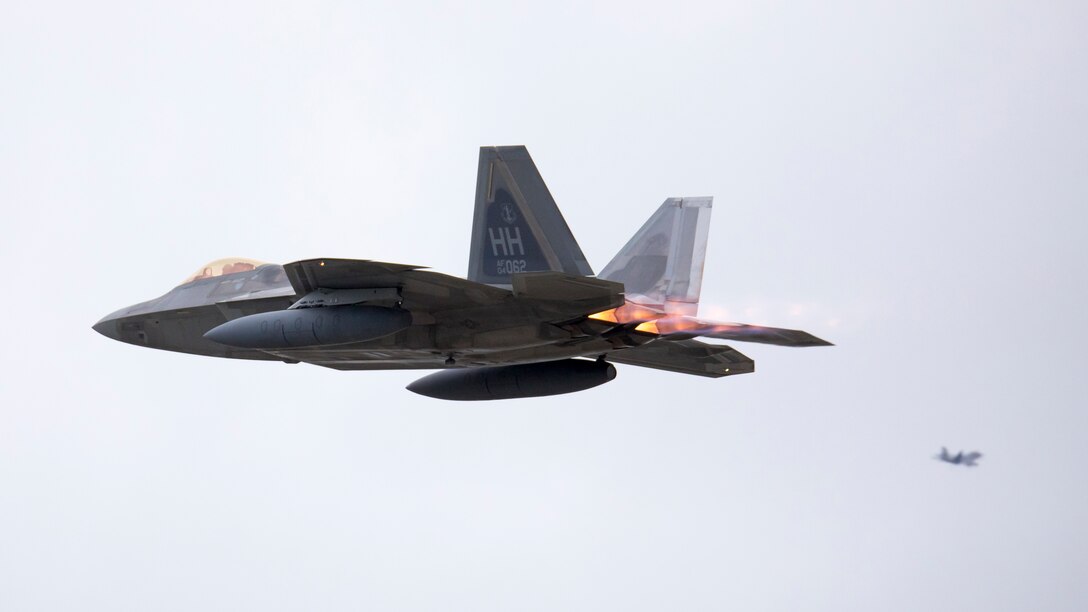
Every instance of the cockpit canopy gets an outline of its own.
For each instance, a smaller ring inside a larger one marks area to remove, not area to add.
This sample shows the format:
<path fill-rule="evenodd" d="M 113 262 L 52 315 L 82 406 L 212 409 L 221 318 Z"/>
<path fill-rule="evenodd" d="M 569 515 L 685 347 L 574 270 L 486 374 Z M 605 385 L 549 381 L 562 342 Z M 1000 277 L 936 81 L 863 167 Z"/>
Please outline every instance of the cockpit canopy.
<path fill-rule="evenodd" d="M 228 257 L 215 260 L 201 267 L 192 275 L 187 278 L 182 284 L 186 284 L 198 280 L 216 277 L 242 272 L 250 271 L 267 263 L 258 260 L 246 258 L 234 257 Z"/>

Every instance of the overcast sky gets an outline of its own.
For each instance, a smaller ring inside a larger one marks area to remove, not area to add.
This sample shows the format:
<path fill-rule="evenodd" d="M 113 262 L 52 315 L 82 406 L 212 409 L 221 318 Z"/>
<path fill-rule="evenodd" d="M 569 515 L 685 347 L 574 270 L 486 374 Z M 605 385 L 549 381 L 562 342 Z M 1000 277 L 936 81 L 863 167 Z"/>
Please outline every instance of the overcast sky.
<path fill-rule="evenodd" d="M 0 353 L 0 610 L 1083 610 L 1088 608 L 1088 411 L 1085 405 L 1088 164 L 1088 5 L 1082 2 L 989 2 L 659 3 L 452 3 L 5 3 L 0 20 L 0 207 L 3 213 L 4 348 Z M 327 256 L 395 261 L 465 274 L 479 145 L 526 144 L 594 268 L 598 271 L 668 196 L 715 196 L 701 314 L 807 330 L 838 345 L 820 350 L 736 344 L 758 363 L 756 374 L 713 380 L 623 366 L 610 384 L 570 396 L 470 404 L 435 401 L 403 390 L 420 372 L 347 373 L 310 366 L 223 360 L 140 349 L 98 336 L 90 326 L 110 311 L 163 294 L 209 260 L 236 255 L 276 262 Z M 941 446 L 985 452 L 978 469 L 958 468 L 931 460 Z"/>

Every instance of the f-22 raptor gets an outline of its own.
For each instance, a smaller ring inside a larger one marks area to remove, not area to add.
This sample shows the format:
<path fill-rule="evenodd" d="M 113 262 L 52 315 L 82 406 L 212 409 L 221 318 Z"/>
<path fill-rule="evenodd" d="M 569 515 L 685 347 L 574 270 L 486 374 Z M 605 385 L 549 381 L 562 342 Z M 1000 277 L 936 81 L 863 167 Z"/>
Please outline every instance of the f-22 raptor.
<path fill-rule="evenodd" d="M 830 344 L 803 331 L 706 320 L 697 316 L 712 203 L 712 197 L 668 198 L 596 277 L 524 146 L 481 147 L 467 280 L 410 265 L 364 260 L 316 258 L 279 265 L 233 257 L 209 263 L 164 296 L 113 312 L 93 326 L 109 338 L 140 346 L 217 357 L 308 363 L 339 370 L 442 369 L 407 386 L 410 391 L 447 400 L 491 400 L 553 395 L 588 389 L 612 380 L 617 374 L 612 362 L 708 377 L 721 377 L 754 372 L 754 361 L 730 346 L 702 343 L 700 337 L 798 347 Z"/>

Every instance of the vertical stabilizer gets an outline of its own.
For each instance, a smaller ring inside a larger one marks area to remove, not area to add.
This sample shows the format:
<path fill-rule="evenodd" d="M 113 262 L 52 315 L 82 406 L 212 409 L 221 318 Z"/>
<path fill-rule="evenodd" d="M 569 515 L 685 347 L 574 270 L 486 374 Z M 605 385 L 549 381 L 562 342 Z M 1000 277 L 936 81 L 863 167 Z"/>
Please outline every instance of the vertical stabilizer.
<path fill-rule="evenodd" d="M 634 302 L 665 307 L 667 311 L 690 316 L 697 313 L 707 243 L 712 201 L 711 197 L 669 198 L 663 204 L 599 274 L 600 278 L 624 283 L 627 299 Z"/>
<path fill-rule="evenodd" d="M 580 276 L 588 276 L 594 274 L 524 146 L 481 147 L 468 275 L 468 280 L 495 285 L 510 285 L 512 273 L 542 271 L 558 271 Z"/>

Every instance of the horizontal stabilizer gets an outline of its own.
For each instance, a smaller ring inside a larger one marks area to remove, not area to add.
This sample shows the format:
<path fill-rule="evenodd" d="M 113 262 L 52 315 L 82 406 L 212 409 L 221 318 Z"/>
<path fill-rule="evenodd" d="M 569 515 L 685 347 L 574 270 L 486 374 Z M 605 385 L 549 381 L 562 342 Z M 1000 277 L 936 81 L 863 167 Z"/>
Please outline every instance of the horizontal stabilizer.
<path fill-rule="evenodd" d="M 754 361 L 731 347 L 710 345 L 694 340 L 682 340 L 680 341 L 656 341 L 637 347 L 613 352 L 607 356 L 610 361 L 662 370 L 714 378 L 754 372 Z"/>
<path fill-rule="evenodd" d="M 734 323 L 725 324 L 712 324 L 706 327 L 699 327 L 677 333 L 693 336 L 697 336 L 728 340 L 767 344 L 792 347 L 834 346 L 830 343 L 804 331 Z"/>
<path fill-rule="evenodd" d="M 643 331 L 678 340 L 701 337 L 795 347 L 824 346 L 833 345 L 804 331 L 745 324 L 705 321 L 693 317 L 675 316 L 644 321 L 637 329 Z"/>

